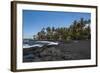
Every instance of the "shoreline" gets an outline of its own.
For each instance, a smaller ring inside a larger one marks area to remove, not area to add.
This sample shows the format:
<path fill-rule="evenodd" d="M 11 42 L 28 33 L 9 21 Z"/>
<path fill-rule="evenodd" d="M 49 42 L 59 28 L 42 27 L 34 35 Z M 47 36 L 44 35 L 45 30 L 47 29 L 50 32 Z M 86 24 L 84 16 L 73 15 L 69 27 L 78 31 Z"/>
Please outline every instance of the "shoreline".
<path fill-rule="evenodd" d="M 26 48 L 24 49 L 23 47 L 23 62 L 34 62 L 49 61 L 54 61 L 69 60 L 77 60 L 86 59 L 90 59 L 91 57 L 90 53 L 91 51 L 91 47 L 90 49 L 91 43 L 90 45 L 90 40 L 79 40 L 77 41 L 73 40 L 75 41 L 63 42 L 59 42 L 59 45 L 51 45 L 49 46 L 45 45 L 42 47 L 36 47 Z"/>

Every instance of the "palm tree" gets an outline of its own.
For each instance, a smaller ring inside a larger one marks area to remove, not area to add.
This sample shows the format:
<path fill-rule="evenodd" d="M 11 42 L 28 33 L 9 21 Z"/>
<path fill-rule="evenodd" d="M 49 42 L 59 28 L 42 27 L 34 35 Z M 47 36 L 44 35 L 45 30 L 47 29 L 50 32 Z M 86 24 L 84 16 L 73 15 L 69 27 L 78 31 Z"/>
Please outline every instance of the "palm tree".
<path fill-rule="evenodd" d="M 41 32 L 41 36 L 42 40 L 45 40 L 46 39 L 46 35 L 45 28 L 42 28 Z"/>
<path fill-rule="evenodd" d="M 86 20 L 85 20 L 82 18 L 81 17 L 79 21 L 75 20 L 74 21 L 72 24 L 72 26 L 71 24 L 69 28 L 65 27 L 61 27 L 57 28 L 53 27 L 41 28 L 43 29 L 39 32 L 38 33 L 37 35 L 39 40 L 46 40 L 44 39 L 51 40 L 68 40 L 68 39 L 72 40 L 70 39 L 75 40 L 88 39 L 86 38 L 90 39 L 90 34 L 91 36 L 90 31 L 90 23 L 91 23 L 90 19 Z M 89 26 L 84 29 L 84 28 L 88 22 Z"/>
<path fill-rule="evenodd" d="M 49 27 L 46 28 L 47 33 L 46 36 L 48 40 L 51 40 L 51 28 Z"/>

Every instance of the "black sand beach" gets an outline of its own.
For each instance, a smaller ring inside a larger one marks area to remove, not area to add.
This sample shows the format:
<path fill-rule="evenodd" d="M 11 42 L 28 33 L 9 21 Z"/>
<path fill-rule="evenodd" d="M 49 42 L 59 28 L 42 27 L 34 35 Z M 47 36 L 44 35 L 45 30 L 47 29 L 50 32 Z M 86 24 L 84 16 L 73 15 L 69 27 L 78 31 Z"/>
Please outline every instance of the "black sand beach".
<path fill-rule="evenodd" d="M 27 48 L 23 48 L 23 62 L 34 62 L 49 61 L 54 61 L 69 60 L 75 60 L 90 59 L 91 57 L 91 43 L 90 45 L 91 41 L 89 40 L 76 40 L 78 41 L 75 40 L 67 42 L 61 41 L 60 40 L 58 45 L 51 45 L 49 46 L 45 45 L 42 47 L 37 47 Z"/>

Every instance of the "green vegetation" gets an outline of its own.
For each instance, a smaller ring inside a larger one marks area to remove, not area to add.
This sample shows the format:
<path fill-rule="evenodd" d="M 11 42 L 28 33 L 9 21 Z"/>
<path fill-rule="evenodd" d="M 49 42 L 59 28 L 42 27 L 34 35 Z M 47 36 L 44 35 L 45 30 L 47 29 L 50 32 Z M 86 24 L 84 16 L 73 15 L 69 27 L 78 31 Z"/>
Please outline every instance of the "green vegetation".
<path fill-rule="evenodd" d="M 90 23 L 91 23 L 90 19 L 86 20 L 85 20 L 82 18 L 81 17 L 79 21 L 75 20 L 74 21 L 69 27 L 65 26 L 67 27 L 61 27 L 57 28 L 53 27 L 42 28 L 42 30 L 41 31 L 36 34 L 38 35 L 33 35 L 33 39 L 36 40 L 77 40 L 90 39 L 91 38 L 90 29 Z"/>

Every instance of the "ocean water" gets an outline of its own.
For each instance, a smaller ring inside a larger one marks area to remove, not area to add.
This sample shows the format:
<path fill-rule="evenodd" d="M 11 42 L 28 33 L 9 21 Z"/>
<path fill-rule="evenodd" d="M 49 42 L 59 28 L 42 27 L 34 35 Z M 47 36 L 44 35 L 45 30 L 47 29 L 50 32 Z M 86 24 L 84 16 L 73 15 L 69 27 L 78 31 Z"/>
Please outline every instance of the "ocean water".
<path fill-rule="evenodd" d="M 58 45 L 60 43 L 56 42 L 46 41 L 38 41 L 26 39 L 24 39 L 23 42 L 23 48 L 27 48 L 36 47 L 43 47 L 45 45 Z"/>

